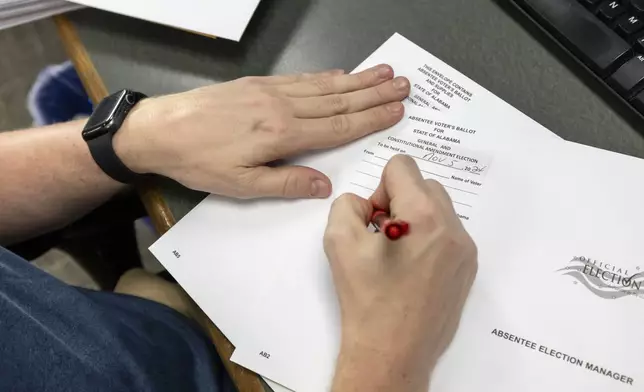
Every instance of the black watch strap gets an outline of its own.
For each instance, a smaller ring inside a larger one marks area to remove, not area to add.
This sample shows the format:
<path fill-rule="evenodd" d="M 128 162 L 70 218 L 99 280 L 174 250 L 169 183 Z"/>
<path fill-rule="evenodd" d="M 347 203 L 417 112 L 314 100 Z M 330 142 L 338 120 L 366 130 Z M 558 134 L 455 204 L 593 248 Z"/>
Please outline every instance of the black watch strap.
<path fill-rule="evenodd" d="M 113 134 L 106 134 L 106 135 L 87 141 L 92 157 L 100 168 L 109 176 L 116 181 L 127 184 L 132 184 L 141 182 L 150 175 L 141 174 L 134 172 L 127 167 L 116 154 L 113 147 Z"/>
<path fill-rule="evenodd" d="M 140 101 L 147 97 L 144 94 L 129 90 L 122 90 L 105 98 L 96 108 L 94 112 L 90 117 L 83 131 L 83 137 L 95 162 L 105 173 L 116 181 L 128 184 L 139 183 L 153 176 L 152 175 L 136 173 L 128 168 L 117 155 L 113 146 L 113 139 L 125 120 L 131 109 Z"/>

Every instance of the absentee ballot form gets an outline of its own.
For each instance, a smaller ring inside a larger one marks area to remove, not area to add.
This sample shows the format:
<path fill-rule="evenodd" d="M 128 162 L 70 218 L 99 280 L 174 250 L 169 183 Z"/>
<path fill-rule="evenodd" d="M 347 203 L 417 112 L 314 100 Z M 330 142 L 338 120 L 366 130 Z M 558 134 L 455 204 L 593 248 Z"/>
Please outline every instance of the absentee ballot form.
<path fill-rule="evenodd" d="M 644 361 L 639 354 L 644 348 L 644 339 L 640 339 L 644 317 L 644 244 L 639 234 L 644 211 L 639 200 L 644 190 L 644 161 L 576 144 L 544 141 L 534 145 L 531 151 L 497 154 L 493 158 L 458 148 L 442 154 L 444 160 L 436 161 L 435 138 L 415 123 L 364 150 L 359 162 L 341 176 L 342 187 L 338 192 L 351 191 L 367 198 L 383 169 L 370 163 L 389 158 L 400 150 L 415 158 L 425 178 L 434 178 L 445 186 L 459 215 L 479 248 L 479 272 L 465 308 L 461 324 L 454 340 L 432 375 L 431 391 L 452 392 L 473 390 L 508 391 L 644 391 Z M 305 273 L 298 269 L 297 300 L 315 306 L 298 306 L 292 302 L 282 320 L 262 331 L 258 346 L 243 344 L 234 352 L 233 360 L 295 391 L 329 391 L 340 338 L 336 309 L 317 305 L 314 300 L 332 296 L 331 282 L 315 286 L 317 278 L 301 280 Z M 426 129 L 443 129 L 445 134 L 456 135 L 464 129 L 453 118 L 429 112 L 422 119 Z M 324 264 L 324 254 L 318 255 L 317 266 Z M 270 360 L 259 356 L 259 352 L 270 353 Z M 310 266 L 310 276 L 316 275 L 314 266 Z M 284 275 L 273 283 L 288 279 Z"/>
<path fill-rule="evenodd" d="M 450 194 L 456 211 L 479 247 L 479 272 L 465 308 L 462 322 L 453 342 L 433 373 L 431 391 L 445 392 L 474 390 L 507 391 L 644 391 L 644 362 L 640 357 L 644 342 L 639 336 L 644 321 L 641 255 L 644 247 L 638 227 L 644 216 L 639 199 L 643 191 L 644 161 L 563 141 L 496 97 L 397 34 L 359 66 L 358 70 L 383 62 L 391 63 L 397 75 L 409 76 L 414 88 L 403 120 L 394 127 L 338 149 L 299 158 L 296 164 L 308 165 L 326 173 L 334 183 L 334 196 L 327 200 L 281 200 L 235 201 L 211 195 L 150 248 L 153 253 L 236 347 L 232 360 L 294 391 L 325 391 L 330 388 L 339 342 L 339 313 L 333 284 L 321 244 L 331 200 L 347 190 L 368 198 L 377 184 L 385 163 L 398 152 L 413 156 L 425 178 L 437 179 Z M 439 78 L 444 91 L 436 88 L 437 83 L 423 69 Z"/>

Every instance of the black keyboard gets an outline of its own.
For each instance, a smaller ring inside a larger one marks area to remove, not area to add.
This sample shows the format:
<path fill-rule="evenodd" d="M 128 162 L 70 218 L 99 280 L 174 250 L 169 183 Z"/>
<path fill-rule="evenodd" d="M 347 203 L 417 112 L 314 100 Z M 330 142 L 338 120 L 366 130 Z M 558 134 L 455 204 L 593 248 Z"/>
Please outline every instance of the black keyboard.
<path fill-rule="evenodd" d="M 510 0 L 518 6 L 588 68 L 600 78 L 642 116 L 644 113 L 644 0 Z"/>

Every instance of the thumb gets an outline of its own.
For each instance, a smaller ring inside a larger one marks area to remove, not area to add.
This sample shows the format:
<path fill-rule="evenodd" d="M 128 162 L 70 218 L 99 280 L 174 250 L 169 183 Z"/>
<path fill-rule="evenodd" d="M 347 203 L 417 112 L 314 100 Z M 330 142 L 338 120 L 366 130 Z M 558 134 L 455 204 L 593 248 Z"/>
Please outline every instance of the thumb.
<path fill-rule="evenodd" d="M 254 180 L 253 185 L 255 192 L 255 196 L 260 197 L 304 198 L 325 198 L 330 196 L 332 188 L 331 183 L 328 177 L 322 173 L 312 168 L 300 166 L 285 166 L 272 168 L 263 166 L 250 169 L 254 171 L 253 176 Z"/>
<path fill-rule="evenodd" d="M 369 233 L 367 228 L 373 209 L 371 202 L 354 194 L 346 193 L 341 196 L 334 201 L 329 214 L 327 226 L 324 236 L 324 250 L 331 259 L 340 252 L 350 249 L 354 249 L 359 240 Z"/>
<path fill-rule="evenodd" d="M 365 232 L 373 213 L 373 206 L 371 202 L 357 195 L 349 193 L 345 193 L 339 197 L 334 201 L 329 214 L 328 223 L 328 228 L 334 229 L 340 227 L 343 232 L 341 236 L 355 237 L 357 234 Z M 348 231 L 345 234 L 344 230 Z"/>

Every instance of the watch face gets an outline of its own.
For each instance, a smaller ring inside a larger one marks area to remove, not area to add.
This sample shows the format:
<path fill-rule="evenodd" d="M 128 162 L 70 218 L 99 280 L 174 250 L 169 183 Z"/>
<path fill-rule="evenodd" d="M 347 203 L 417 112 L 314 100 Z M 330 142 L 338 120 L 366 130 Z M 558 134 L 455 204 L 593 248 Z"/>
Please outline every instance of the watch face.
<path fill-rule="evenodd" d="M 118 110 L 126 102 L 123 102 L 128 92 L 125 90 L 112 95 L 106 98 L 98 105 L 86 124 L 82 133 L 83 138 L 87 141 L 103 135 L 110 131 L 109 126 Z"/>

